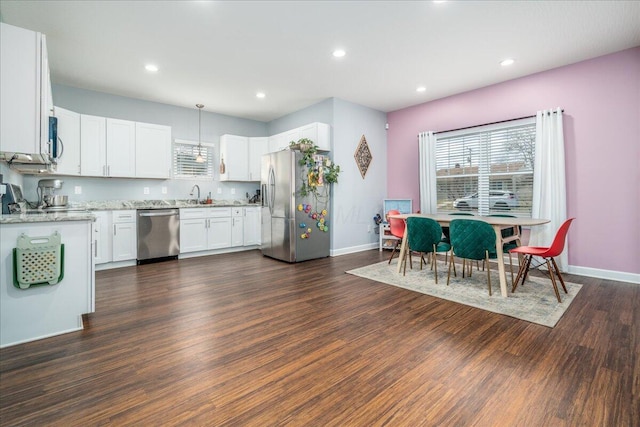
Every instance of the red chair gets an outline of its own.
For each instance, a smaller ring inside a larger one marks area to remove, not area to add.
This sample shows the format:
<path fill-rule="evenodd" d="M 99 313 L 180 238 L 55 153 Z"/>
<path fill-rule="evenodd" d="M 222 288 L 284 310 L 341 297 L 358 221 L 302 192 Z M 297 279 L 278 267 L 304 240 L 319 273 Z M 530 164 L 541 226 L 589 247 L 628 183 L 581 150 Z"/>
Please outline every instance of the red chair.
<path fill-rule="evenodd" d="M 518 274 L 512 288 L 514 293 L 521 276 L 523 285 L 528 273 L 533 256 L 541 257 L 545 260 L 558 302 L 561 302 L 561 300 L 554 274 L 554 270 L 558 277 L 565 293 L 568 293 L 565 284 L 554 258 L 563 252 L 566 238 L 570 225 L 575 218 L 570 218 L 563 223 L 558 230 L 554 239 L 550 247 L 541 247 L 521 246 L 509 250 L 510 253 L 521 254 L 525 256 L 525 260 L 521 264 Z"/>
<path fill-rule="evenodd" d="M 406 225 L 405 221 L 402 219 L 392 218 L 388 218 L 390 227 L 390 233 L 394 236 L 398 238 L 394 247 L 390 258 L 388 263 L 390 264 L 399 246 L 402 242 Z M 387 217 L 391 215 L 397 215 L 402 214 L 397 210 L 391 210 L 387 213 Z M 411 264 L 411 257 L 410 262 Z"/>

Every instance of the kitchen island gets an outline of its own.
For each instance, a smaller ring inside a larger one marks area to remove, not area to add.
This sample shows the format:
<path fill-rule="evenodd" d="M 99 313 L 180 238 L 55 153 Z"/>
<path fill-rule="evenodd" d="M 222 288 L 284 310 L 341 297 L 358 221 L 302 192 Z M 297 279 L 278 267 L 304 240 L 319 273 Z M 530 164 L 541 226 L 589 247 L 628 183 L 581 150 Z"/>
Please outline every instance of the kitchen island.
<path fill-rule="evenodd" d="M 82 315 L 95 311 L 95 281 L 94 276 L 92 227 L 95 217 L 87 212 L 51 213 L 0 215 L 0 347 L 4 347 L 56 335 L 83 329 Z M 33 285 L 25 289 L 14 286 L 14 269 L 13 254 L 19 236 L 23 234 L 30 237 L 47 237 L 57 232 L 61 237 L 61 242 L 64 246 L 64 266 L 63 277 L 57 284 Z"/>

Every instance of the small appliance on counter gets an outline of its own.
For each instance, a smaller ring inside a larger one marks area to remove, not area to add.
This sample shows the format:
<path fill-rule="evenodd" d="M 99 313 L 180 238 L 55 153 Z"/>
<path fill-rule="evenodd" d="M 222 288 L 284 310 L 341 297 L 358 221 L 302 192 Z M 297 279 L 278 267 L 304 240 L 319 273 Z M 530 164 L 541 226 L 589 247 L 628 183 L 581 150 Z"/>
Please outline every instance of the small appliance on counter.
<path fill-rule="evenodd" d="M 63 209 L 67 208 L 68 196 L 65 195 L 55 194 L 55 191 L 62 188 L 63 181 L 59 179 L 43 179 L 38 181 L 38 191 L 39 199 L 38 208 L 56 209 Z"/>
<path fill-rule="evenodd" d="M 21 213 L 26 205 L 26 202 L 23 196 L 22 190 L 20 186 L 15 184 L 6 183 L 6 194 L 2 195 L 2 214 L 6 214 Z"/>

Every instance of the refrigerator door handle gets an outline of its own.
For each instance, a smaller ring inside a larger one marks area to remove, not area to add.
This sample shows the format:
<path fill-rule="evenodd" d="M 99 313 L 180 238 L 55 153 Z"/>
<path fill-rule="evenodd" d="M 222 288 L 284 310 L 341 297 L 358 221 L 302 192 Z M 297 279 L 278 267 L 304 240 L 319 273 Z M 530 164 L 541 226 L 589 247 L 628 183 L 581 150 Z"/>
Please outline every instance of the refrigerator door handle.
<path fill-rule="evenodd" d="M 270 189 L 269 194 L 269 209 L 271 214 L 273 213 L 273 209 L 275 201 L 275 187 L 276 189 L 275 180 L 275 173 L 273 167 L 274 166 L 270 166 L 269 173 L 269 185 Z"/>

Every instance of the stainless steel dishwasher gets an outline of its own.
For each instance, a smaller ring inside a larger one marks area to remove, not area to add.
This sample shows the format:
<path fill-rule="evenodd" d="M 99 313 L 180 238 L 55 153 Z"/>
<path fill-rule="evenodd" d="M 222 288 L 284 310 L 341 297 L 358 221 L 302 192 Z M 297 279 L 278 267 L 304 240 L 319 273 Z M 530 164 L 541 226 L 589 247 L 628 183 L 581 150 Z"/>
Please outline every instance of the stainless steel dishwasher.
<path fill-rule="evenodd" d="M 179 244 L 180 240 L 179 229 L 180 225 L 179 216 L 179 209 L 151 209 L 147 210 L 137 210 L 137 264 L 168 259 L 176 259 L 179 253 Z"/>

